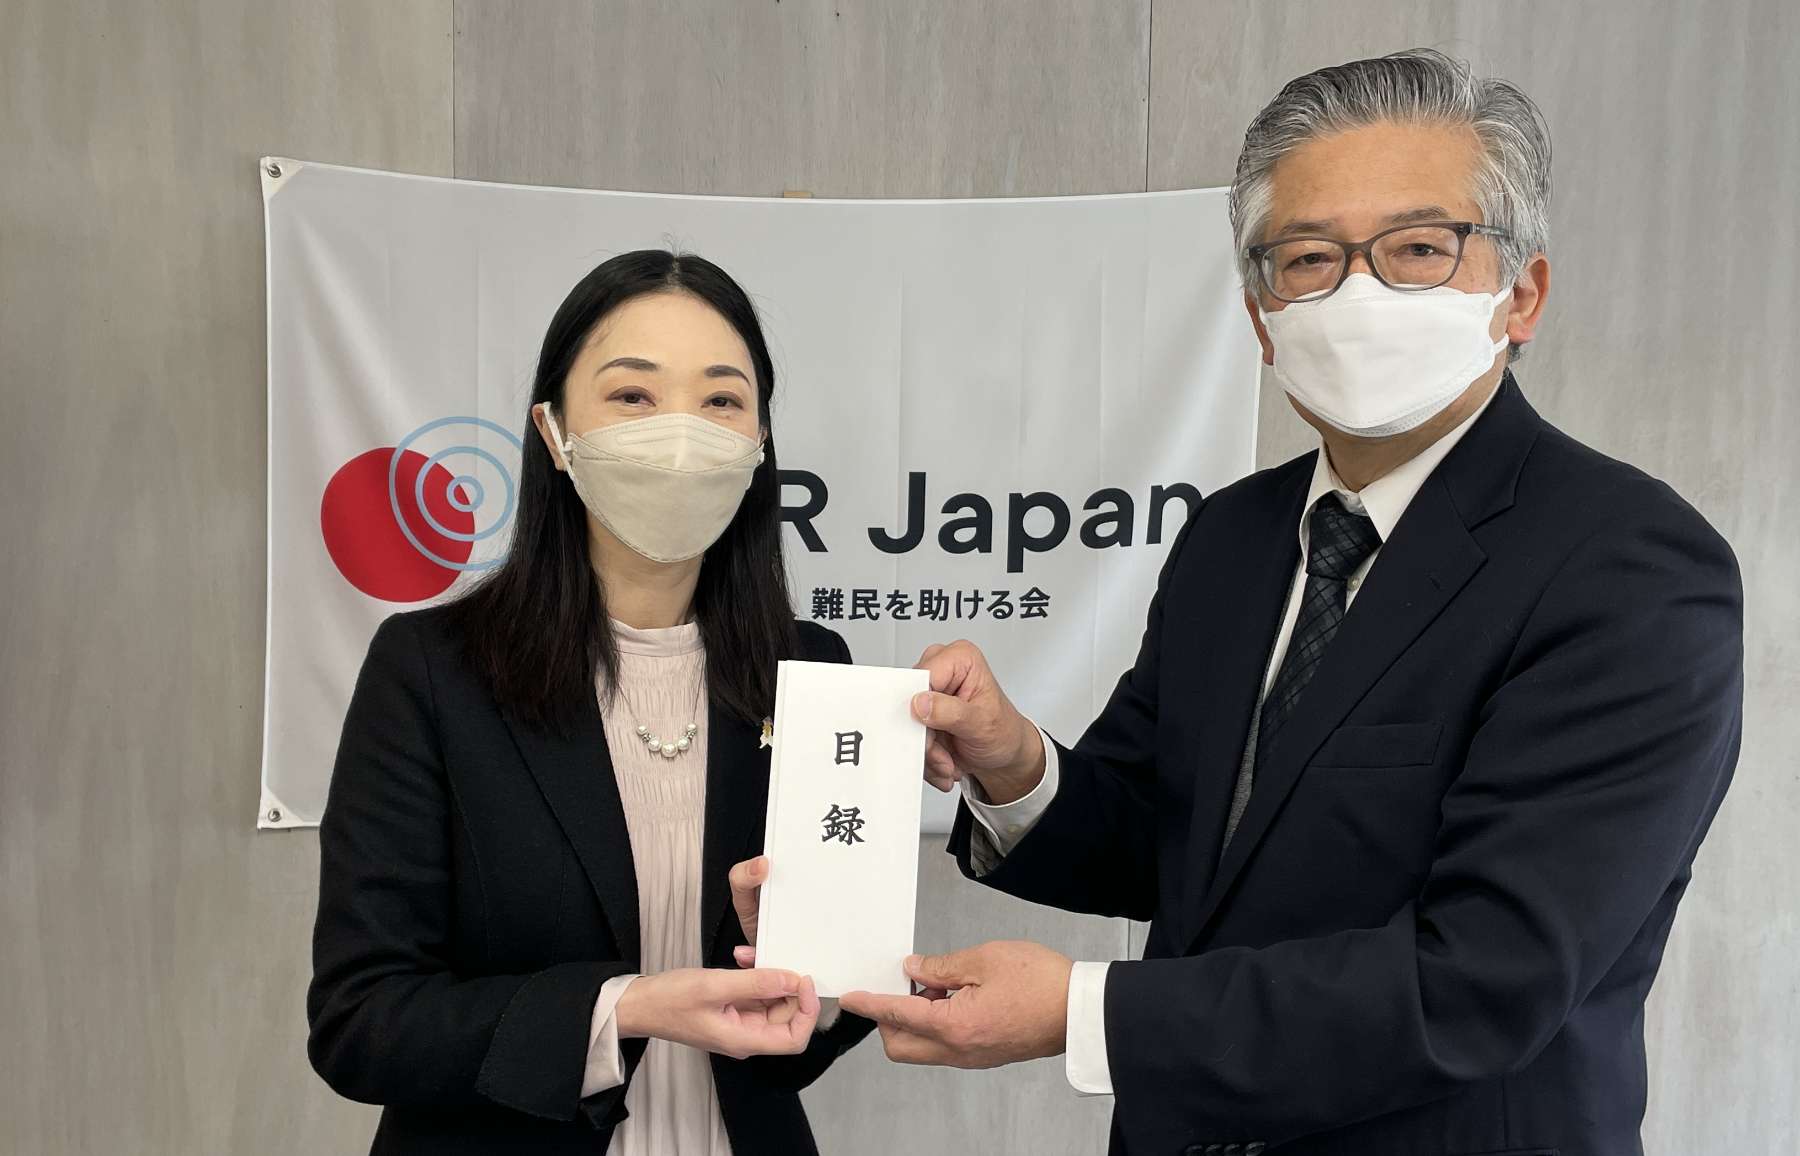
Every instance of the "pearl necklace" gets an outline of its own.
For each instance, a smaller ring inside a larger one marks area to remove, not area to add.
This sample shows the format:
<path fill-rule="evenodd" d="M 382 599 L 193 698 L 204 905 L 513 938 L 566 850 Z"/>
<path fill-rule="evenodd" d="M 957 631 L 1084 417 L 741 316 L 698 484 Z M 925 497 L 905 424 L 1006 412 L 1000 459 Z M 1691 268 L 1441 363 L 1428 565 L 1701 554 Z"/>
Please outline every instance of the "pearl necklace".
<path fill-rule="evenodd" d="M 693 738 L 698 734 L 698 723 L 691 722 L 686 725 L 684 734 L 672 743 L 664 741 L 645 726 L 640 724 L 636 728 L 637 735 L 643 740 L 651 751 L 661 754 L 664 759 L 671 760 L 691 749 Z"/>
<path fill-rule="evenodd" d="M 624 702 L 628 714 L 635 725 L 635 733 L 653 754 L 659 754 L 666 760 L 673 760 L 691 749 L 699 730 L 698 721 L 690 721 L 683 729 L 683 733 L 674 741 L 666 741 L 638 721 L 638 716 L 622 684 L 615 688 Z M 690 709 L 690 717 L 697 715 L 704 672 L 696 682 L 693 705 Z"/>

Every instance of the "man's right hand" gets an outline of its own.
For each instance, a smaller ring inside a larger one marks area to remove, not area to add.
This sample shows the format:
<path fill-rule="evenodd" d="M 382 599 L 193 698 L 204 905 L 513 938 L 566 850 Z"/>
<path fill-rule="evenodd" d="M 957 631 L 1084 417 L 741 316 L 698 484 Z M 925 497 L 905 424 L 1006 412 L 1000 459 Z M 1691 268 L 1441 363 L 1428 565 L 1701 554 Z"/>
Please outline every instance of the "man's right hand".
<path fill-rule="evenodd" d="M 926 780 L 943 792 L 967 776 L 975 779 L 987 801 L 998 805 L 1012 802 L 1032 791 L 1042 779 L 1045 768 L 1043 741 L 1039 729 L 1016 710 L 999 686 L 983 654 L 972 642 L 928 646 L 915 666 L 930 673 L 930 690 L 913 697 L 912 714 L 929 728 L 924 774 Z"/>

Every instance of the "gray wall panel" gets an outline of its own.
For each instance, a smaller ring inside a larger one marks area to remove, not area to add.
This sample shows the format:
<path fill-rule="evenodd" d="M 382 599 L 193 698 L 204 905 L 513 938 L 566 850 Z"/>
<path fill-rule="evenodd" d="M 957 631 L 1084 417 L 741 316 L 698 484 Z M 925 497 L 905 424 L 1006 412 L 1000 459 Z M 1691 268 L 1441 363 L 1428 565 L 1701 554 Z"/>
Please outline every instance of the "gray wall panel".
<path fill-rule="evenodd" d="M 1745 745 L 1735 784 L 1700 856 L 1650 1006 L 1651 1100 L 1644 1133 L 1648 1152 L 1800 1149 L 1800 1002 L 1793 997 L 1800 946 L 1800 855 L 1789 834 L 1800 827 L 1793 752 L 1800 743 L 1800 610 L 1800 538 L 1779 528 L 1800 500 L 1800 401 L 1792 384 L 1800 294 L 1794 207 L 1800 200 L 1800 7 L 1783 0 L 1706 4 L 1603 3 L 1510 5 L 1346 0 L 1325 4 L 1160 3 L 1156 4 L 1152 70 L 1151 188 L 1228 183 L 1247 121 L 1286 79 L 1322 65 L 1419 44 L 1442 48 L 1521 85 L 1543 107 L 1554 137 L 1556 189 L 1552 223 L 1553 286 L 1547 319 L 1517 374 L 1540 411 L 1574 435 L 1667 481 L 1709 517 L 1739 552 L 1749 614 Z M 1266 375 L 1259 461 L 1270 465 L 1315 444 Z"/>
<path fill-rule="evenodd" d="M 697 193 L 768 195 L 803 189 L 820 196 L 988 196 L 1117 192 L 1143 189 L 1149 1 L 995 0 L 974 4 L 945 0 L 788 0 L 784 3 L 697 0 L 603 6 L 581 0 L 465 0 L 457 5 L 457 174 L 480 179 Z"/>
<path fill-rule="evenodd" d="M 6 0 L 0 14 L 0 384 L 7 415 L 0 427 L 0 586 L 0 1063 L 0 1151 L 18 1154 L 327 1152 L 365 1148 L 374 1117 L 325 1090 L 305 1063 L 303 1003 L 317 866 L 313 835 L 256 835 L 263 625 L 264 351 L 261 200 L 255 162 L 264 151 L 448 174 L 451 160 L 451 15 L 447 0 L 408 3 Z"/>

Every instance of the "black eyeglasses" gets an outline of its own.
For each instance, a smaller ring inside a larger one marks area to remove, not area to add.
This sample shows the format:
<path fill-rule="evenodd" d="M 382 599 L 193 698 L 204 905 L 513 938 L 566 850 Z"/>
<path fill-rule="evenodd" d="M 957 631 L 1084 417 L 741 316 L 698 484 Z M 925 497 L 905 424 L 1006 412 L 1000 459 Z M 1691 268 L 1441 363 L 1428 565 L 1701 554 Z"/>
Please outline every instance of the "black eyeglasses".
<path fill-rule="evenodd" d="M 1460 266 L 1468 236 L 1504 238 L 1509 235 L 1498 227 L 1466 222 L 1432 222 L 1394 226 L 1358 243 L 1317 236 L 1301 236 L 1249 247 L 1247 254 L 1255 263 L 1265 292 L 1288 304 L 1319 300 L 1334 294 L 1349 274 L 1352 255 L 1362 253 L 1375 277 L 1392 290 L 1414 292 L 1440 287 L 1452 279 Z"/>

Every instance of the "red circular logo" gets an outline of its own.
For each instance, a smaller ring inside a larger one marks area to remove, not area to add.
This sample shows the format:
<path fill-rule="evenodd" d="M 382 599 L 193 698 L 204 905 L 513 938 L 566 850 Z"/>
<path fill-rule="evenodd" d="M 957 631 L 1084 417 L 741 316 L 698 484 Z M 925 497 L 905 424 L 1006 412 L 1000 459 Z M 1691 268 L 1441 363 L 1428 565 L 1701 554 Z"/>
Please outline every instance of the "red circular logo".
<path fill-rule="evenodd" d="M 400 450 L 390 447 L 366 451 L 340 468 L 326 486 L 321 505 L 321 529 L 328 552 L 341 574 L 365 595 L 390 602 L 418 602 L 447 591 L 461 571 L 434 560 L 434 556 L 453 563 L 467 563 L 472 553 L 476 498 L 466 491 L 443 465 L 432 463 L 421 487 L 419 475 L 429 459 L 413 450 Z M 421 510 L 417 496 L 422 492 L 426 506 Z M 390 466 L 395 484 L 390 488 Z"/>

